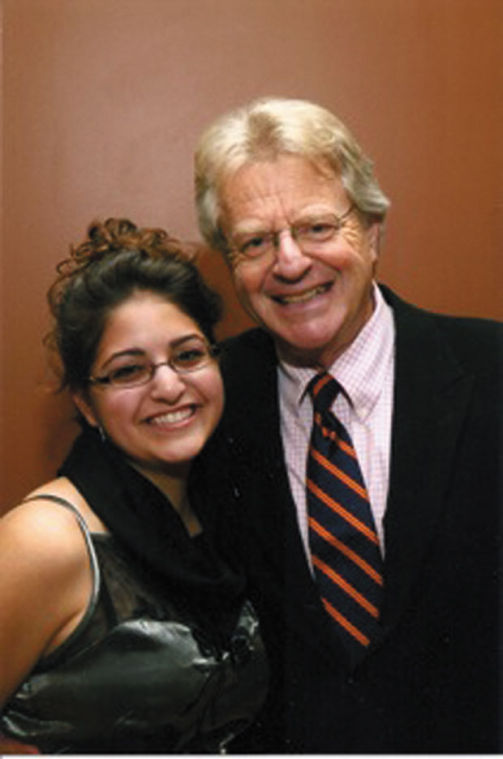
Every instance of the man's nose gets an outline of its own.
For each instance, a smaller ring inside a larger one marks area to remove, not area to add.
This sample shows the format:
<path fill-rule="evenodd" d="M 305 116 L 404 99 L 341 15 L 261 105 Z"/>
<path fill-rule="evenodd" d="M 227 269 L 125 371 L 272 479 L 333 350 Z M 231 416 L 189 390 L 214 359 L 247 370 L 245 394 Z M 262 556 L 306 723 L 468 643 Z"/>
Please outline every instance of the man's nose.
<path fill-rule="evenodd" d="M 279 277 L 287 279 L 299 279 L 310 268 L 312 261 L 310 257 L 306 255 L 292 234 L 290 230 L 286 229 L 278 233 L 276 241 L 275 260 L 273 268 L 274 273 Z"/>

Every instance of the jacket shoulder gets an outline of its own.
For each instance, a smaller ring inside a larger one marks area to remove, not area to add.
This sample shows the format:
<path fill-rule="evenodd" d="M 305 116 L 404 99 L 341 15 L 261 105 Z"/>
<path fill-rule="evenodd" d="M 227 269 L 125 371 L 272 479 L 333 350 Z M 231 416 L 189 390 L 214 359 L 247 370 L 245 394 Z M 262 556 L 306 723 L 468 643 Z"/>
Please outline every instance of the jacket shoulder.
<path fill-rule="evenodd" d="M 237 380 L 245 374 L 249 376 L 261 376 L 264 372 L 268 373 L 277 366 L 276 355 L 273 340 L 265 331 L 259 328 L 253 328 L 233 337 L 227 339 L 221 343 L 221 367 L 224 378 L 227 382 Z"/>
<path fill-rule="evenodd" d="M 274 346 L 272 338 L 261 328 L 256 327 L 247 330 L 237 335 L 225 339 L 221 344 L 223 355 L 229 355 L 233 357 L 241 355 L 250 351 L 255 352 L 261 352 L 265 350 L 269 353 L 274 353 Z"/>
<path fill-rule="evenodd" d="M 398 332 L 403 334 L 404 339 L 416 334 L 433 336 L 453 354 L 461 366 L 468 370 L 492 370 L 500 371 L 503 357 L 503 324 L 495 320 L 442 314 L 424 309 L 406 302 L 386 287 L 380 286 L 386 300 L 392 308 L 395 316 Z"/>

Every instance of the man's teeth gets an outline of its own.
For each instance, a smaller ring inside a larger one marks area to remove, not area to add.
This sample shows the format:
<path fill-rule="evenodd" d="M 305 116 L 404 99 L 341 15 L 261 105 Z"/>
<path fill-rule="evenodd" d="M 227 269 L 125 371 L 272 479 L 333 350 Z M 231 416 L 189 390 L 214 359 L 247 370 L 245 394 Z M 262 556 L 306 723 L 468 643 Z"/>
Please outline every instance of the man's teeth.
<path fill-rule="evenodd" d="M 285 304 L 297 303 L 301 303 L 306 301 L 312 298 L 318 294 L 327 290 L 330 285 L 321 285 L 311 289 L 298 294 L 279 296 L 275 299 L 279 302 Z"/>
<path fill-rule="evenodd" d="M 187 407 L 187 408 L 176 411 L 166 413 L 161 416 L 157 416 L 151 420 L 152 423 L 160 425 L 165 424 L 171 424 L 179 422 L 184 420 L 192 415 L 193 411 L 191 407 Z"/>

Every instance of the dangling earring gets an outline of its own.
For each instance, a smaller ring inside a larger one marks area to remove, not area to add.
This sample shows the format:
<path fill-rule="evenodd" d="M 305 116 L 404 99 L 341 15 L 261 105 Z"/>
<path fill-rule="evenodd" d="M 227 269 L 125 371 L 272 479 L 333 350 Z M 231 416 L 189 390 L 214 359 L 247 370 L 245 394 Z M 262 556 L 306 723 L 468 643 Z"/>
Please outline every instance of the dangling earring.
<path fill-rule="evenodd" d="M 102 426 L 100 425 L 98 425 L 98 429 L 100 437 L 102 443 L 105 443 L 106 441 L 106 435 L 104 430 Z"/>

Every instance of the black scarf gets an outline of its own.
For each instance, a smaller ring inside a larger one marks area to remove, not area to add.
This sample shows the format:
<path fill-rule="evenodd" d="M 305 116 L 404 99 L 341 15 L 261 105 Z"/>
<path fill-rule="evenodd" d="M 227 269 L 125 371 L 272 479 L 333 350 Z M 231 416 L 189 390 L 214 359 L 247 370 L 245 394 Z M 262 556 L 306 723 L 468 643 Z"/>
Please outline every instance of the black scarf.
<path fill-rule="evenodd" d="M 191 504 L 204 530 L 196 539 L 190 537 L 183 523 L 167 497 L 148 480 L 128 464 L 123 454 L 108 441 L 102 442 L 95 429 L 86 428 L 75 442 L 59 473 L 72 481 L 94 511 L 105 524 L 119 544 L 133 555 L 143 568 L 161 582 L 167 593 L 172 591 L 175 596 L 183 599 L 195 620 L 212 629 L 221 636 L 229 632 L 243 600 L 244 578 L 235 566 L 230 548 L 233 541 L 231 531 L 225 536 L 225 521 L 218 512 L 219 506 L 230 513 L 229 504 L 218 503 L 204 488 L 204 466 L 195 467 L 197 474 L 192 478 L 189 494 Z"/>

